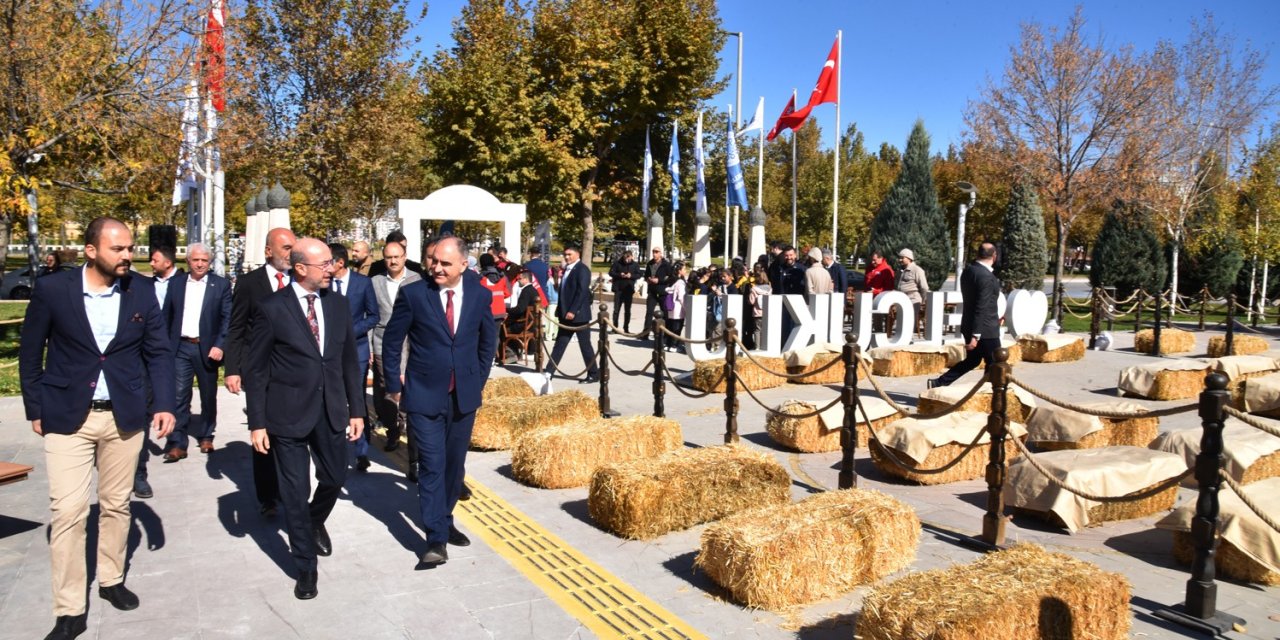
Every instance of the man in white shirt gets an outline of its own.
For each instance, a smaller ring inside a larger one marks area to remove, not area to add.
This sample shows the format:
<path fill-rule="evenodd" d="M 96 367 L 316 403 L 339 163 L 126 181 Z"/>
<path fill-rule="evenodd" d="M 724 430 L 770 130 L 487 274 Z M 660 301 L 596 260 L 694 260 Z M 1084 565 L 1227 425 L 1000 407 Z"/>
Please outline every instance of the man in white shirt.
<path fill-rule="evenodd" d="M 397 404 L 388 398 L 382 358 L 382 341 L 386 326 L 391 317 L 399 290 L 405 285 L 422 280 L 421 275 L 406 268 L 405 249 L 398 243 L 389 243 L 384 250 L 385 272 L 371 277 L 378 310 L 378 321 L 371 334 L 371 348 L 374 361 L 373 398 L 374 410 L 378 419 L 387 429 L 386 450 L 392 451 L 398 448 L 401 435 L 406 433 L 406 415 L 398 409 Z M 410 481 L 417 482 L 417 451 L 412 440 L 408 446 L 409 466 L 407 475 Z M 402 355 L 402 362 L 407 358 L 407 346 Z"/>

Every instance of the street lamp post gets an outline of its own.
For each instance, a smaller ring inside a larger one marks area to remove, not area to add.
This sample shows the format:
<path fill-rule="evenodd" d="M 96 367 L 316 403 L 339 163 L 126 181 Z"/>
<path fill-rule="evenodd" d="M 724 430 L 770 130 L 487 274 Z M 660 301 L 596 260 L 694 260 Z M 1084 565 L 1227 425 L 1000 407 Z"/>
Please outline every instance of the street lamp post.
<path fill-rule="evenodd" d="M 964 257 L 966 214 L 976 203 L 977 190 L 971 183 L 962 181 L 954 183 L 956 187 L 969 195 L 968 202 L 961 202 L 959 206 L 957 230 L 956 265 L 955 273 L 956 279 L 955 283 L 956 291 L 960 291 L 960 278 L 964 265 L 963 259 Z"/>

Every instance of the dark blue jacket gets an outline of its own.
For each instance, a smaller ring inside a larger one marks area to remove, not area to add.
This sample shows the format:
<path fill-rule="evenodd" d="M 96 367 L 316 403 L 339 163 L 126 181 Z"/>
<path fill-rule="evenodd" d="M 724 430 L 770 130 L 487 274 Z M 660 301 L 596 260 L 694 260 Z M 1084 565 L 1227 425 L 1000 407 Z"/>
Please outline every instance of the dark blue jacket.
<path fill-rule="evenodd" d="M 21 331 L 20 376 L 26 419 L 41 420 L 44 433 L 70 434 L 76 432 L 87 418 L 100 372 L 105 375 L 117 427 L 130 432 L 148 427 L 148 413 L 174 412 L 175 401 L 174 353 L 152 283 L 146 277 L 131 273 L 117 280 L 120 291 L 120 314 L 115 337 L 104 351 L 99 349 L 86 314 L 82 268 L 46 276 L 33 292 Z M 146 379 L 152 380 L 154 397 L 148 408 Z"/>
<path fill-rule="evenodd" d="M 372 286 L 371 278 L 358 273 L 353 270 L 348 270 L 347 289 L 343 291 L 343 295 L 348 299 L 356 341 L 357 359 L 363 363 L 368 363 L 370 356 L 369 333 L 379 323 L 379 314 L 376 296 Z"/>
<path fill-rule="evenodd" d="M 556 311 L 557 318 L 563 323 L 586 324 L 591 320 L 591 272 L 585 263 L 580 261 L 564 275 L 562 282 L 559 301 Z M 568 313 L 573 313 L 574 317 L 571 321 L 566 319 Z"/>

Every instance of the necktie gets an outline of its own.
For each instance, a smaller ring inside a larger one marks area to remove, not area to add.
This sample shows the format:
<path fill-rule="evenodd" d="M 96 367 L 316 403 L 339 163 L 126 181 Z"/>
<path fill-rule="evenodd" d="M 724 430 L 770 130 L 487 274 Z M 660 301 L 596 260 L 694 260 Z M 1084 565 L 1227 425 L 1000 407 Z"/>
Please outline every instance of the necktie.
<path fill-rule="evenodd" d="M 336 291 L 339 295 L 343 295 L 342 286 L 342 279 L 334 279 L 335 287 L 336 287 Z"/>
<path fill-rule="evenodd" d="M 285 287 L 284 276 L 280 271 L 275 274 L 277 281 L 277 290 L 283 289 Z"/>
<path fill-rule="evenodd" d="M 320 344 L 320 332 L 318 320 L 315 310 L 314 304 L 317 297 L 315 294 L 309 294 L 305 296 L 308 303 L 307 318 L 311 331 L 318 347 Z"/>
<path fill-rule="evenodd" d="M 445 316 L 450 337 L 454 336 L 455 331 L 454 326 L 454 306 L 453 304 L 454 290 L 446 290 L 446 301 Z M 455 376 L 451 369 L 451 375 L 450 379 L 449 392 L 452 393 L 455 389 Z"/>

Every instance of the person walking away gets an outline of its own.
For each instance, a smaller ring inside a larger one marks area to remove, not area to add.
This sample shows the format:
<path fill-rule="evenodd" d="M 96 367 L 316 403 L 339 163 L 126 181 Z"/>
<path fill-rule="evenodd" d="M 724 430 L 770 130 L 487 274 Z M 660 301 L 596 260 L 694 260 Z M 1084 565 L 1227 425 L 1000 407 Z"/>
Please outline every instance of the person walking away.
<path fill-rule="evenodd" d="M 834 289 L 832 278 L 822 263 L 822 251 L 816 247 L 809 249 L 807 265 L 805 272 L 805 282 L 807 299 L 813 300 L 815 296 L 832 293 Z"/>
<path fill-rule="evenodd" d="M 961 333 L 964 339 L 967 352 L 966 358 L 952 367 L 938 378 L 927 381 L 927 387 L 931 388 L 950 385 L 963 375 L 972 370 L 982 361 L 991 366 L 996 349 L 1000 348 L 1000 320 L 998 314 L 998 300 L 1001 288 L 1000 280 L 994 275 L 994 265 L 997 258 L 997 250 L 994 244 L 985 242 L 980 245 L 977 260 L 966 267 L 961 276 L 960 287 L 964 302 L 961 321 Z"/>

